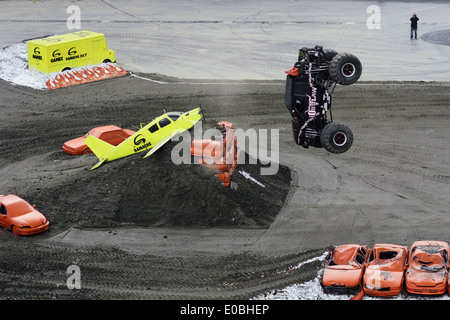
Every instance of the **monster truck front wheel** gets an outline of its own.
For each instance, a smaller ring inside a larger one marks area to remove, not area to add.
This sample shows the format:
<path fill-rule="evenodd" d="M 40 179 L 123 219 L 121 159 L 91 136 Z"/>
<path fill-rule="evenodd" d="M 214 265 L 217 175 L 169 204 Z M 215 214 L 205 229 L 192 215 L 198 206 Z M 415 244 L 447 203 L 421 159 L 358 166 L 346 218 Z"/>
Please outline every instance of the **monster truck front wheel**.
<path fill-rule="evenodd" d="M 351 54 L 347 53 L 340 53 L 333 57 L 330 63 L 329 71 L 331 79 L 336 82 L 342 85 L 349 85 L 354 83 L 360 78 L 362 71 L 362 65 L 359 59 L 355 56 Z"/>
<path fill-rule="evenodd" d="M 344 125 L 335 123 L 328 123 L 323 129 L 320 136 L 320 140 L 323 147 L 328 151 L 332 153 L 339 154 L 348 151 L 351 146 L 353 142 L 353 134 L 350 128 Z"/>

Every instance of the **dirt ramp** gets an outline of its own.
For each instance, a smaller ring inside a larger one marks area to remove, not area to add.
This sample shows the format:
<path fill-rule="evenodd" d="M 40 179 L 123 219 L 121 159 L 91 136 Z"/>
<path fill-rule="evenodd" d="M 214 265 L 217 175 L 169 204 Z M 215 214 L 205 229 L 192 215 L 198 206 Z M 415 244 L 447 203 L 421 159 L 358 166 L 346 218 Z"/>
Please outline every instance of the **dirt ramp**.
<path fill-rule="evenodd" d="M 48 217 L 53 223 L 53 228 L 62 230 L 74 225 L 82 227 L 160 226 L 209 227 L 247 227 L 263 228 L 268 227 L 281 209 L 291 186 L 291 172 L 288 167 L 280 165 L 277 175 L 261 175 L 261 169 L 264 165 L 246 155 L 245 163 L 238 165 L 232 177 L 232 187 L 226 188 L 210 169 L 196 163 L 175 165 L 171 159 L 171 151 L 176 142 L 170 142 L 150 157 L 143 159 L 144 153 L 109 162 L 92 171 L 88 167 L 81 169 L 78 173 L 68 176 L 67 180 L 41 189 L 31 197 L 48 213 Z M 69 161 L 68 156 L 60 153 L 51 157 L 57 157 L 62 161 Z M 94 165 L 96 160 L 94 154 L 81 157 L 91 157 Z"/>

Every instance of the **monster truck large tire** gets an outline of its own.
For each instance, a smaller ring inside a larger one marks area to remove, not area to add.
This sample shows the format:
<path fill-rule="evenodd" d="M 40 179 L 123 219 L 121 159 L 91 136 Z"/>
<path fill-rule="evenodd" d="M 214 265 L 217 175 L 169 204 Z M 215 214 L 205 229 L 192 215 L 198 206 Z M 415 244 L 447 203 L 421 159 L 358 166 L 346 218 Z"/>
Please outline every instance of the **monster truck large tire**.
<path fill-rule="evenodd" d="M 326 61 L 331 61 L 338 53 L 338 52 L 332 49 L 323 49 L 323 54 Z"/>
<path fill-rule="evenodd" d="M 336 82 L 342 85 L 349 85 L 354 83 L 360 78 L 362 71 L 362 65 L 359 59 L 355 56 L 349 53 L 340 53 L 333 57 L 330 63 L 329 71 L 331 79 Z"/>
<path fill-rule="evenodd" d="M 332 153 L 339 154 L 345 152 L 349 150 L 353 142 L 353 134 L 350 128 L 344 125 L 331 122 L 327 124 L 323 129 L 320 136 L 320 140 L 323 147 L 328 151 Z"/>

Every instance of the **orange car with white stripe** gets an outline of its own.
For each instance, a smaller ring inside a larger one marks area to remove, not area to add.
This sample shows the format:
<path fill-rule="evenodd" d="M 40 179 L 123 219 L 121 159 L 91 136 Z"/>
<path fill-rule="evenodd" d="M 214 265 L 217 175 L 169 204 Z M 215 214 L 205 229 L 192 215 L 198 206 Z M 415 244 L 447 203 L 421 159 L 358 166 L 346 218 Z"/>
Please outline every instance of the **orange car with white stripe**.
<path fill-rule="evenodd" d="M 408 262 L 408 248 L 405 246 L 390 244 L 375 244 L 372 248 L 369 254 L 363 279 L 363 287 L 364 293 L 370 296 L 385 297 L 391 297 L 399 295 L 403 288 L 404 280 L 404 275 Z"/>

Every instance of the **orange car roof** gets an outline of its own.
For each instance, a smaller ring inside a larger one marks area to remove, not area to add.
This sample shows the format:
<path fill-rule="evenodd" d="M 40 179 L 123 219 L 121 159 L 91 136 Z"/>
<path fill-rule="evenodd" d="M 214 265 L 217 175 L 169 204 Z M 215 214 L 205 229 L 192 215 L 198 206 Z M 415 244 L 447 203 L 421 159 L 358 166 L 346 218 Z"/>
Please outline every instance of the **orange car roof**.
<path fill-rule="evenodd" d="M 373 246 L 372 250 L 375 254 L 374 257 L 376 262 L 387 261 L 391 261 L 391 259 L 393 259 L 392 261 L 398 260 L 398 259 L 403 252 L 406 256 L 407 254 L 407 247 L 401 245 L 387 244 L 377 244 Z M 398 253 L 394 256 L 390 257 L 390 256 L 385 254 L 389 252 L 390 251 L 396 252 Z M 386 255 L 386 257 L 380 257 L 381 254 Z"/>
<path fill-rule="evenodd" d="M 424 251 L 420 250 L 418 250 L 414 255 L 410 264 L 410 268 L 426 272 L 431 268 L 445 268 L 446 263 L 443 257 L 440 253 L 429 254 Z"/>
<path fill-rule="evenodd" d="M 89 132 L 105 132 L 113 130 L 123 130 L 119 127 L 114 125 L 107 125 L 105 126 L 97 127 L 90 130 Z"/>
<path fill-rule="evenodd" d="M 17 196 L 12 194 L 11 194 L 4 196 L 0 196 L 0 200 L 3 204 L 7 206 L 12 204 L 15 203 L 24 201 L 24 200 Z"/>
<path fill-rule="evenodd" d="M 443 241 L 434 241 L 422 240 L 420 241 L 415 241 L 411 246 L 411 248 L 425 246 L 438 246 L 449 249 L 449 245 L 447 242 Z"/>
<path fill-rule="evenodd" d="M 407 248 L 406 246 L 394 244 L 389 244 L 379 243 L 381 244 L 376 244 L 372 247 L 375 248 L 381 249 L 383 248 L 387 249 L 400 250 L 404 250 L 402 249 Z"/>
<path fill-rule="evenodd" d="M 361 247 L 362 246 L 354 244 L 350 244 L 348 245 L 343 245 L 335 247 L 333 256 L 333 260 L 336 264 L 341 265 L 346 265 L 354 255 L 355 251 Z"/>
<path fill-rule="evenodd" d="M 414 258 L 413 259 L 418 261 L 422 263 L 430 263 L 439 264 L 443 262 L 443 258 L 441 254 L 438 253 L 430 254 L 424 251 L 420 250 L 419 250 L 414 254 Z"/>

